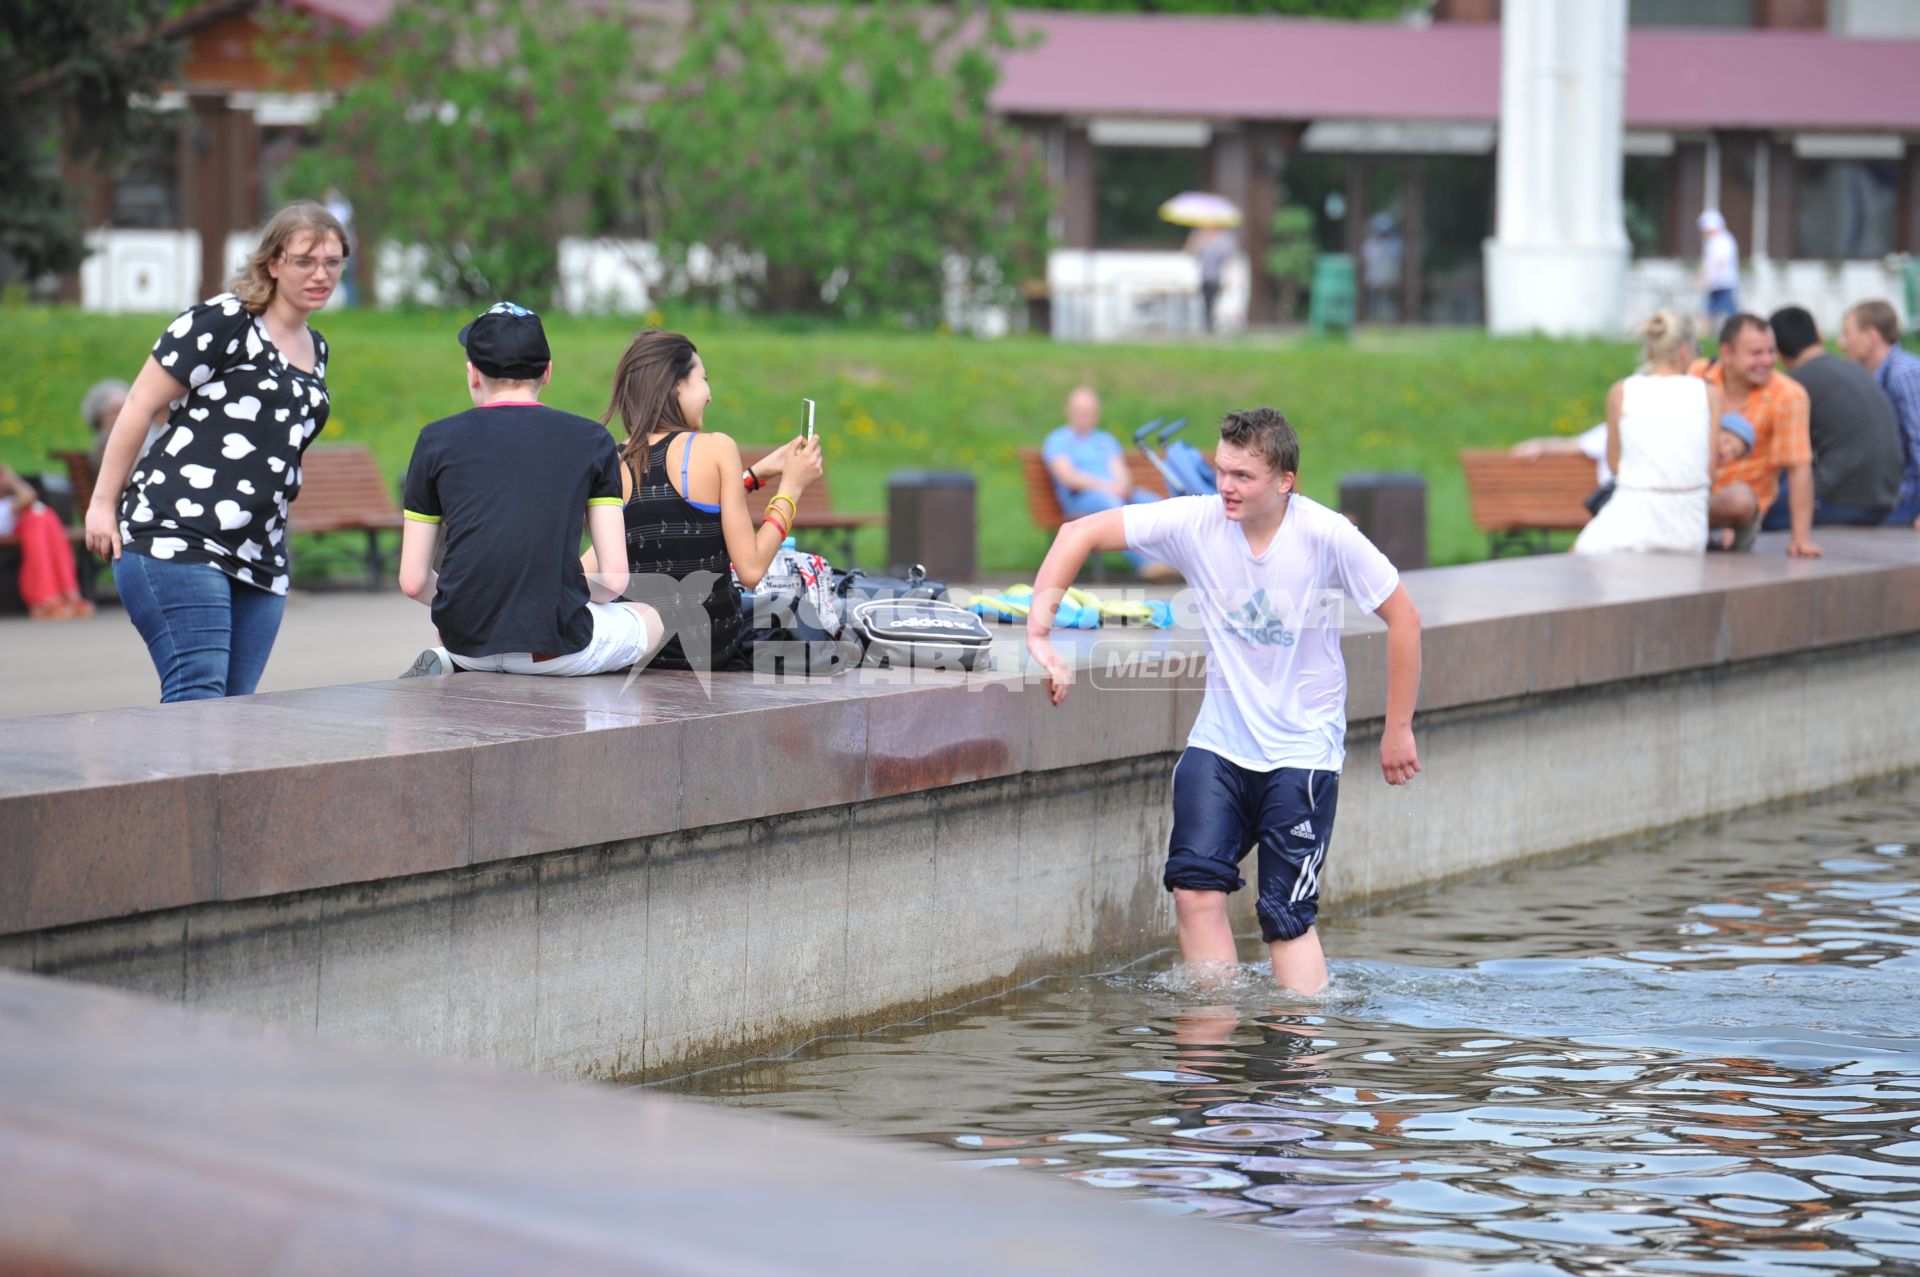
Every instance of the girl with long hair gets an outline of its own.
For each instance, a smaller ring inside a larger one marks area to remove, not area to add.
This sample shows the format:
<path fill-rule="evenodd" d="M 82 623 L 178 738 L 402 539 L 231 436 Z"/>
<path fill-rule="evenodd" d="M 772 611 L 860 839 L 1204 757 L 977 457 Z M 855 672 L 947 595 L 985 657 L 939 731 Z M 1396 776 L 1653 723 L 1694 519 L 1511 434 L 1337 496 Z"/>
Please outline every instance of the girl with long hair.
<path fill-rule="evenodd" d="M 737 443 L 726 434 L 704 429 L 704 415 L 712 397 L 707 371 L 693 343 L 681 334 L 652 330 L 637 334 L 619 360 L 605 423 L 618 416 L 628 438 L 622 449 L 624 513 L 633 596 L 654 605 L 673 636 L 651 663 L 668 668 L 727 668 L 740 662 L 747 628 L 728 565 L 748 589 L 758 584 L 792 526 L 805 490 L 823 469 L 819 438 L 795 439 L 746 471 Z M 780 485 L 757 527 L 748 506 L 747 490 L 777 477 Z"/>

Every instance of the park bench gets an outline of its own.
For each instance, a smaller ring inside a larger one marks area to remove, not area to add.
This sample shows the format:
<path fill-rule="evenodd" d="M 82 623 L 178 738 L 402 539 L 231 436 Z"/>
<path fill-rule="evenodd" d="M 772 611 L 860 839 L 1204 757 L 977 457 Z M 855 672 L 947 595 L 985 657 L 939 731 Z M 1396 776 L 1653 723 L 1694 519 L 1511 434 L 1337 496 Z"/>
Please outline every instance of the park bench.
<path fill-rule="evenodd" d="M 1595 463 L 1580 453 L 1548 453 L 1523 458 L 1502 450 L 1462 450 L 1460 459 L 1466 478 L 1473 522 L 1489 536 L 1489 557 L 1497 558 L 1509 552 L 1540 553 L 1548 551 L 1548 532 L 1580 529 L 1592 518 L 1584 503 L 1596 486 Z"/>
<path fill-rule="evenodd" d="M 64 465 L 69 480 L 74 502 L 74 523 L 83 523 L 86 511 L 91 501 L 95 484 L 90 454 L 83 450 L 49 450 L 48 456 Z"/>
<path fill-rule="evenodd" d="M 1054 483 L 1040 448 L 1022 447 L 1017 450 L 1021 466 L 1029 513 L 1034 525 L 1045 532 L 1055 531 L 1068 520 L 1060 504 Z M 1170 495 L 1164 478 L 1149 458 L 1137 451 L 1124 452 L 1130 478 L 1136 488 L 1144 488 L 1162 497 Z M 1096 580 L 1105 580 L 1105 556 L 1095 556 L 1091 567 Z"/>
<path fill-rule="evenodd" d="M 360 443 L 320 444 L 308 448 L 301 461 L 302 492 L 292 506 L 288 529 L 293 533 L 322 536 L 345 532 L 362 532 L 367 538 L 365 557 L 369 589 L 381 589 L 386 577 L 386 558 L 381 549 L 379 534 L 402 528 L 404 519 L 370 450 Z M 90 458 L 85 451 L 52 451 L 49 455 L 65 464 L 74 494 L 75 507 L 82 517 L 93 495 L 94 481 Z"/>
<path fill-rule="evenodd" d="M 1021 465 L 1030 516 L 1037 527 L 1044 531 L 1057 530 L 1067 519 L 1060 504 L 1051 474 L 1047 467 L 1040 448 L 1023 447 L 1017 450 Z M 1124 453 L 1132 483 L 1138 488 L 1144 488 L 1162 497 L 1169 494 L 1163 476 L 1146 456 L 1136 451 Z"/>
<path fill-rule="evenodd" d="M 321 537 L 333 534 L 359 532 L 366 536 L 365 563 L 369 590 L 381 588 L 388 574 L 380 543 L 380 533 L 401 529 L 404 518 L 370 450 L 360 443 L 319 444 L 308 448 L 300 463 L 302 490 L 290 509 L 289 532 Z"/>
<path fill-rule="evenodd" d="M 839 566 L 850 568 L 857 566 L 854 550 L 854 535 L 862 528 L 887 525 L 888 518 L 886 514 L 841 512 L 835 509 L 827 474 L 810 484 L 798 505 L 798 517 L 793 529 L 794 533 L 813 532 L 836 535 L 840 538 L 840 554 L 830 558 Z M 742 461 L 749 467 L 774 450 L 770 447 L 741 445 Z M 765 495 L 754 494 L 748 499 L 762 507 L 774 494 L 778 481 L 769 484 Z"/>

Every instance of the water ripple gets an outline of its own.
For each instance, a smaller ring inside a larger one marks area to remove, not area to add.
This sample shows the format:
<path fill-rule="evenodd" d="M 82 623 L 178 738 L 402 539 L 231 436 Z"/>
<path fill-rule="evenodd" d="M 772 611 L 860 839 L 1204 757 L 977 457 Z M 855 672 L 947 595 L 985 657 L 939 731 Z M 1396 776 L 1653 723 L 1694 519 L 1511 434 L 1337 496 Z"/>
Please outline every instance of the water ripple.
<path fill-rule="evenodd" d="M 1256 964 L 1195 974 L 1161 959 L 1112 977 L 1043 980 L 996 1002 L 682 1082 L 681 1088 L 739 1104 L 813 1116 L 859 1131 L 924 1141 L 988 1173 L 1055 1173 L 1091 1189 L 1118 1190 L 1152 1209 L 1274 1229 L 1290 1238 L 1455 1260 L 1497 1277 L 1635 1272 L 1786 1276 L 1920 1271 L 1920 883 L 1907 880 L 1920 839 L 1920 785 L 1847 802 L 1732 821 L 1711 832 L 1514 871 L 1323 924 L 1335 978 L 1319 998 L 1280 994 Z"/>

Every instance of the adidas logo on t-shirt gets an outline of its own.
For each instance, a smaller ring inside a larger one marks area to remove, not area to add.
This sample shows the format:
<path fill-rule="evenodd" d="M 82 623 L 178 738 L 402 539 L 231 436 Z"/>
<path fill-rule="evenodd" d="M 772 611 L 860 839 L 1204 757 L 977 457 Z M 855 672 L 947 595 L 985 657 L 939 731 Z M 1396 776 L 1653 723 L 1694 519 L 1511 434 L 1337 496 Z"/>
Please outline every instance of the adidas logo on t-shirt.
<path fill-rule="evenodd" d="M 1310 822 L 1303 820 L 1289 831 L 1291 836 L 1302 838 L 1311 838 L 1315 835 Z"/>

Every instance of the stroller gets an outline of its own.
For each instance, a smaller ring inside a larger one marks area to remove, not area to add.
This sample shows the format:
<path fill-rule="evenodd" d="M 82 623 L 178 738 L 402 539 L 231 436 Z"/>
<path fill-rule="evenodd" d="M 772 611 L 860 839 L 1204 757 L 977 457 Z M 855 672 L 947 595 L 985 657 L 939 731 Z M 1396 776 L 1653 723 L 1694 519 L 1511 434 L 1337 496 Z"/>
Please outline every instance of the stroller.
<path fill-rule="evenodd" d="M 1190 444 L 1175 438 L 1188 424 L 1184 416 L 1167 423 L 1164 418 L 1153 419 L 1134 433 L 1134 443 L 1161 475 L 1170 496 L 1212 495 L 1218 492 L 1214 471 L 1202 452 Z"/>

